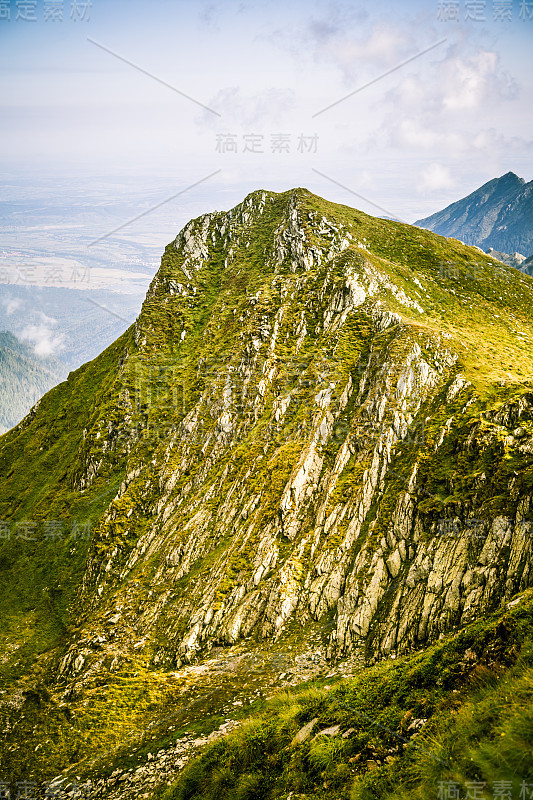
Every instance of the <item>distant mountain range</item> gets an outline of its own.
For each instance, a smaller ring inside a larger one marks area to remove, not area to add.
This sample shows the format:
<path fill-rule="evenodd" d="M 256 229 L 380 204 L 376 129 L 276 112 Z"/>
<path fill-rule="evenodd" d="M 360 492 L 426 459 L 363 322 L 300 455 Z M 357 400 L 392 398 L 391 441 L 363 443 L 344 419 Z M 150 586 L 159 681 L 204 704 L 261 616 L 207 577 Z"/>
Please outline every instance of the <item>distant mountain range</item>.
<path fill-rule="evenodd" d="M 504 254 L 513 254 L 517 252 L 527 257 L 533 255 L 533 181 L 527 183 L 513 172 L 509 172 L 501 177 L 488 182 L 466 197 L 450 205 L 445 209 L 415 223 L 419 227 L 426 228 L 444 236 L 457 238 L 469 245 L 475 245 L 486 251 L 491 248 Z"/>
<path fill-rule="evenodd" d="M 533 255 L 532 255 L 523 262 L 522 263 L 520 267 L 521 270 L 530 274 L 533 275 Z"/>
<path fill-rule="evenodd" d="M 533 256 L 527 258 L 523 255 L 517 252 L 510 254 L 497 251 L 490 247 L 486 252 L 491 257 L 498 260 L 523 272 L 533 275 Z"/>
<path fill-rule="evenodd" d="M 8 430 L 27 414 L 39 398 L 54 386 L 66 378 L 68 370 L 65 365 L 51 358 L 41 358 L 33 353 L 32 348 L 19 340 L 11 333 L 3 331 L 0 334 L 0 385 L 2 389 L 0 395 L 0 434 Z"/>

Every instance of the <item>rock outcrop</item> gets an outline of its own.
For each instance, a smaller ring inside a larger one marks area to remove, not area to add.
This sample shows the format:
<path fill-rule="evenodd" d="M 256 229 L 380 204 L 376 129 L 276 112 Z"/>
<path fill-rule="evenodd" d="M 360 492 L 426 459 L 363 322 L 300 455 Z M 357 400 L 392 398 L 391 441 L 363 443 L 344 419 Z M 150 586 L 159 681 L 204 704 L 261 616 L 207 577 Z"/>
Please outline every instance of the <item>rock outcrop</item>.
<path fill-rule="evenodd" d="M 294 658 L 305 651 L 307 631 L 321 629 L 317 658 L 331 667 L 346 657 L 360 664 L 416 648 L 493 609 L 533 584 L 532 517 L 533 393 L 507 370 L 529 369 L 533 300 L 532 280 L 457 242 L 445 244 L 433 234 L 329 204 L 300 189 L 280 195 L 256 191 L 232 211 L 210 213 L 190 222 L 167 248 L 135 326 L 106 355 L 113 367 L 90 365 L 79 376 L 95 393 L 63 435 L 78 443 L 59 483 L 51 487 L 47 502 L 61 509 L 74 501 L 97 505 L 108 484 L 116 487 L 93 519 L 92 539 L 69 612 L 77 627 L 63 632 L 47 663 L 47 685 L 59 703 L 80 702 L 131 663 L 148 672 L 180 671 L 212 650 L 246 641 L 295 642 Z M 27 437 L 43 426 L 47 404 L 21 425 Z M 459 282 L 442 271 L 449 263 L 477 269 Z M 520 364 L 507 365 L 511 352 Z"/>

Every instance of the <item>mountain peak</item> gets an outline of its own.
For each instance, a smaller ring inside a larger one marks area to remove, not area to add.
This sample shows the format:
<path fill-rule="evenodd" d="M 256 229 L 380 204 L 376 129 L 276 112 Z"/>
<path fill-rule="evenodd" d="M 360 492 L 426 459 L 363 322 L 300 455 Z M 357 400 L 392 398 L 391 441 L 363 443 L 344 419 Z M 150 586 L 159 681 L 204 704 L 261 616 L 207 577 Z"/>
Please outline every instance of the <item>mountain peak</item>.
<path fill-rule="evenodd" d="M 415 224 L 445 236 L 457 238 L 468 244 L 477 246 L 485 251 L 491 248 L 499 252 L 506 253 L 519 252 L 529 256 L 533 251 L 533 193 L 530 184 L 510 170 L 498 178 L 492 179 L 470 194 L 429 217 L 419 220 Z"/>
<path fill-rule="evenodd" d="M 167 718 L 169 704 L 181 703 L 179 726 L 189 725 L 190 697 L 203 699 L 203 666 L 184 666 L 215 648 L 240 645 L 254 654 L 253 693 L 277 686 L 286 667 L 263 667 L 280 645 L 291 652 L 287 668 L 311 678 L 350 657 L 352 665 L 419 647 L 476 618 L 485 617 L 533 581 L 532 557 L 523 522 L 531 508 L 530 456 L 533 446 L 533 399 L 525 381 L 533 374 L 533 281 L 478 250 L 412 226 L 390 222 L 322 199 L 302 188 L 282 193 L 255 191 L 230 211 L 209 213 L 189 222 L 166 249 L 136 325 L 99 356 L 47 395 L 22 423 L 0 439 L 0 515 L 4 530 L 32 521 L 31 538 L 5 537 L 0 542 L 0 570 L 9 636 L 3 638 L 12 698 L 30 695 L 16 728 L 16 748 L 0 747 L 3 773 L 19 774 L 33 763 L 44 777 L 57 775 L 64 762 L 92 758 L 97 748 L 131 742 L 132 729 L 144 739 L 148 716 Z M 48 687 L 32 695 L 26 665 L 31 657 Z M 135 720 L 116 703 L 115 677 L 135 705 Z M 235 682 L 235 660 L 225 657 L 216 687 Z M 49 535 L 69 519 L 76 539 Z M 80 522 L 91 527 L 87 540 L 79 535 Z M 41 719 L 25 716 L 37 703 Z M 26 635 L 24 661 L 16 649 Z M 70 718 L 58 705 L 66 697 Z M 62 624 L 50 626 L 51 611 Z M 13 730 L 5 724 L 0 740 Z"/>
<path fill-rule="evenodd" d="M 500 177 L 497 181 L 516 184 L 522 186 L 526 184 L 525 178 L 519 177 L 515 172 L 509 171 Z"/>

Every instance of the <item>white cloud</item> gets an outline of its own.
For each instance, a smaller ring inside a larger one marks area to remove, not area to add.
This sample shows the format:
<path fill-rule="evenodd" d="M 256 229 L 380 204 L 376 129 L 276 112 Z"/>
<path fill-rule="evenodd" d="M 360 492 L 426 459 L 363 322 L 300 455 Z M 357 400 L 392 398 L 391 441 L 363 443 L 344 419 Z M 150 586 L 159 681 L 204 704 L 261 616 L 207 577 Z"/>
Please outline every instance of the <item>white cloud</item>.
<path fill-rule="evenodd" d="M 412 159 L 445 164 L 462 158 L 502 160 L 515 152 L 517 160 L 525 155 L 531 127 L 522 122 L 524 101 L 522 86 L 509 73 L 512 63 L 498 38 L 488 36 L 482 30 L 444 29 L 435 24 L 435 17 L 422 10 L 402 15 L 397 8 L 390 7 L 390 13 L 376 16 L 375 9 L 365 15 L 361 6 L 351 12 L 345 4 L 331 3 L 321 15 L 307 20 L 301 27 L 282 32 L 278 43 L 294 55 L 312 62 L 311 70 L 316 79 L 316 111 L 328 111 L 318 118 L 322 142 L 327 142 L 331 152 L 350 151 L 359 166 L 362 153 L 367 158 L 379 150 L 382 159 L 401 153 L 403 165 Z M 367 90 L 339 104 L 347 87 L 354 91 L 368 82 L 373 82 Z M 421 178 L 421 187 L 437 182 L 436 174 Z M 437 42 L 437 46 L 429 52 L 423 52 Z"/>
<path fill-rule="evenodd" d="M 498 53 L 483 49 L 467 54 L 457 54 L 456 46 L 451 46 L 445 54 L 438 62 L 428 66 L 424 73 L 414 74 L 410 72 L 401 75 L 400 83 L 392 90 L 387 93 L 386 101 L 405 111 L 413 113 L 438 114 L 470 111 L 516 99 L 518 95 L 518 87 L 516 81 L 501 67 Z"/>
<path fill-rule="evenodd" d="M 46 357 L 55 355 L 64 348 L 64 337 L 62 333 L 54 332 L 53 328 L 57 324 L 56 320 L 41 313 L 41 324 L 31 324 L 24 327 L 20 334 L 20 338 L 32 343 L 35 354 L 41 357 Z"/>
<path fill-rule="evenodd" d="M 340 69 L 345 83 L 358 82 L 371 76 L 377 71 L 391 69 L 398 63 L 413 55 L 417 49 L 412 33 L 406 28 L 402 29 L 393 27 L 387 22 L 379 23 L 369 30 L 359 25 L 354 25 L 352 20 L 334 19 L 330 21 L 313 21 L 309 26 L 305 39 L 305 43 L 314 60 L 329 63 Z"/>
<path fill-rule="evenodd" d="M 437 151 L 451 155 L 460 154 L 468 148 L 471 141 L 470 136 L 455 130 L 446 130 L 446 126 L 434 127 L 422 118 L 406 117 L 397 121 L 395 128 L 391 130 L 387 128 L 389 143 L 404 148 L 410 148 L 417 151 L 421 149 Z"/>
<path fill-rule="evenodd" d="M 514 99 L 519 91 L 516 82 L 500 67 L 498 53 L 486 50 L 481 50 L 467 58 L 454 56 L 445 60 L 443 66 L 443 79 L 442 108 L 453 110 L 476 109 L 485 104 Z"/>
<path fill-rule="evenodd" d="M 220 31 L 220 9 L 213 3 L 206 3 L 199 9 L 199 17 L 202 27 L 207 28 L 211 28 L 217 31 Z"/>
<path fill-rule="evenodd" d="M 417 187 L 420 192 L 432 192 L 452 188 L 455 182 L 451 175 L 449 168 L 439 163 L 432 163 L 422 171 Z"/>
<path fill-rule="evenodd" d="M 507 120 L 512 118 L 519 104 L 517 83 L 502 69 L 498 53 L 481 47 L 471 53 L 458 53 L 456 45 L 451 45 L 440 62 L 429 66 L 425 74 L 406 74 L 395 89 L 387 92 L 382 105 L 384 113 L 381 131 L 386 144 L 406 150 L 433 152 L 440 159 L 446 157 L 462 157 L 478 153 L 488 153 L 491 148 L 507 149 L 512 139 L 514 147 L 526 146 L 526 140 L 520 137 L 519 132 L 508 128 Z M 494 127 L 495 118 L 498 122 L 498 132 Z M 507 106 L 507 115 L 502 111 Z M 498 108 L 498 118 L 494 117 Z"/>
<path fill-rule="evenodd" d="M 16 311 L 21 308 L 23 304 L 21 300 L 17 298 L 5 297 L 7 298 L 2 298 L 2 304 L 4 305 L 7 315 L 12 315 Z"/>
<path fill-rule="evenodd" d="M 366 74 L 369 69 L 384 69 L 394 67 L 397 62 L 405 58 L 410 42 L 403 32 L 391 29 L 387 24 L 377 26 L 370 35 L 357 39 L 343 32 L 317 47 L 317 55 L 332 61 L 342 70 L 345 80 L 352 81 L 358 78 L 362 72 Z"/>
<path fill-rule="evenodd" d="M 290 89 L 271 88 L 254 93 L 246 93 L 239 87 L 234 86 L 219 90 L 215 95 L 211 97 L 207 105 L 216 110 L 222 115 L 222 121 L 217 120 L 213 115 L 207 112 L 203 112 L 199 121 L 202 126 L 208 125 L 223 125 L 225 130 L 232 126 L 247 127 L 252 133 L 254 128 L 259 128 L 270 123 L 278 123 L 284 120 L 295 108 L 295 95 Z"/>

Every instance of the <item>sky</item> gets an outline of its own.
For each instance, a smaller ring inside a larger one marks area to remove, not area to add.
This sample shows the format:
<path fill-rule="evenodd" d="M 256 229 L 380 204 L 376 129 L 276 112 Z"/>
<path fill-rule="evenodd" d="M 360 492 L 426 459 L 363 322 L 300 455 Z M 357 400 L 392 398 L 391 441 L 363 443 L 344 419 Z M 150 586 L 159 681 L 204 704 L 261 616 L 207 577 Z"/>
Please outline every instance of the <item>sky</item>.
<path fill-rule="evenodd" d="M 205 2 L 118 0 L 0 0 L 0 82 L 1 126 L 0 175 L 6 180 L 40 178 L 52 186 L 66 177 L 83 184 L 89 179 L 137 178 L 139 187 L 150 178 L 165 180 L 160 200 L 176 195 L 171 202 L 179 222 L 189 208 L 209 210 L 229 208 L 258 187 L 279 191 L 302 185 L 329 199 L 410 222 L 440 209 L 491 179 L 512 170 L 528 181 L 533 180 L 533 0 L 433 0 L 329 2 L 325 0 L 274 0 Z"/>

